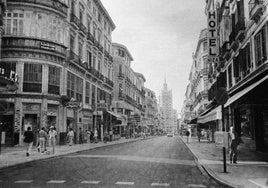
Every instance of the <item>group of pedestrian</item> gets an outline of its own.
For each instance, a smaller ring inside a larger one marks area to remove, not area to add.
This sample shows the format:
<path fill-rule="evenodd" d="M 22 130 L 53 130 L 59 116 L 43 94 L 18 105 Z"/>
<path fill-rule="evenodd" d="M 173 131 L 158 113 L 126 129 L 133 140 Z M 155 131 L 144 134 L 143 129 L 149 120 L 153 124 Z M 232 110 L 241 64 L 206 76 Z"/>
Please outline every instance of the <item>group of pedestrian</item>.
<path fill-rule="evenodd" d="M 40 131 L 37 132 L 37 147 L 39 152 L 44 153 L 46 150 L 47 152 L 47 145 L 50 145 L 52 149 L 51 153 L 54 154 L 55 152 L 56 141 L 57 133 L 56 128 L 55 130 L 54 126 L 51 126 L 49 130 L 47 132 L 43 126 Z M 27 157 L 30 156 L 30 152 L 31 154 L 34 138 L 34 134 L 30 126 L 29 128 L 28 126 L 27 131 L 24 132 L 24 140 L 23 140 L 26 146 L 26 155 Z"/>

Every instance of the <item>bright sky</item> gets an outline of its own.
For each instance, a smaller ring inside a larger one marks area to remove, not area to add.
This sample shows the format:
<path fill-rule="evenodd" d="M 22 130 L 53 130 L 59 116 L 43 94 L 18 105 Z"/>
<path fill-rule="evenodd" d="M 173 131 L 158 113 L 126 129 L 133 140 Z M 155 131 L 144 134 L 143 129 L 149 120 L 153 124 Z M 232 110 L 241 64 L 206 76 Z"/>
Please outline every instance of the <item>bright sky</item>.
<path fill-rule="evenodd" d="M 134 71 L 142 73 L 146 79 L 145 86 L 154 91 L 158 97 L 163 86 L 165 76 L 168 84 L 168 89 L 172 89 L 173 95 L 173 108 L 180 112 L 183 104 L 186 87 L 189 82 L 188 80 L 190 68 L 192 63 L 192 53 L 195 51 L 200 31 L 206 27 L 206 18 L 204 12 L 205 4 L 205 0 L 101 0 L 104 6 L 115 23 L 116 27 L 112 35 L 112 42 L 120 43 L 126 46 L 132 55 L 134 59 L 132 63 L 132 67 Z"/>

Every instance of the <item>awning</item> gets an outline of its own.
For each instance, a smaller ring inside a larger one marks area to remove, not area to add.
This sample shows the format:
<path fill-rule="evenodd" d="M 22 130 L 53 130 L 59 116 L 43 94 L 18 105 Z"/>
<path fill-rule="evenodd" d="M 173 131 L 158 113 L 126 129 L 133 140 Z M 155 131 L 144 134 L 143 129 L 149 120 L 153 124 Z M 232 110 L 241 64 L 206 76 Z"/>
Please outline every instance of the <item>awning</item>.
<path fill-rule="evenodd" d="M 263 82 L 268 79 L 268 75 L 266 76 L 253 84 L 239 92 L 234 95 L 228 99 L 228 100 L 224 106 L 225 107 L 229 106 L 231 104 L 246 94 L 256 87 Z"/>
<path fill-rule="evenodd" d="M 206 123 L 208 122 L 222 119 L 221 106 L 219 106 L 217 107 L 205 115 L 198 117 L 197 123 Z"/>
<path fill-rule="evenodd" d="M 107 111 L 108 113 L 115 117 L 119 120 L 121 120 L 122 119 L 120 114 L 118 114 L 112 111 Z"/>

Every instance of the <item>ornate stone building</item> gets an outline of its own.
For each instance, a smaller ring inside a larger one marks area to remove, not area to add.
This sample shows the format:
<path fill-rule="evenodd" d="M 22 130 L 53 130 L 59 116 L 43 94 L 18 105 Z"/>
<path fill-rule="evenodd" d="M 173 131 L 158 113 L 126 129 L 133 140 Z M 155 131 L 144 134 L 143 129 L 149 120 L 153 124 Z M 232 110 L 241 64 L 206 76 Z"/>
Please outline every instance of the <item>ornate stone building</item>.
<path fill-rule="evenodd" d="M 131 63 L 133 60 L 133 58 L 126 46 L 117 43 L 113 43 L 114 63 L 114 81 L 115 85 L 114 85 L 113 108 L 114 112 L 124 115 L 128 118 L 127 126 L 121 124 L 121 133 L 125 133 L 127 135 L 132 135 L 136 131 L 138 131 L 138 125 L 142 126 L 142 122 L 145 114 L 145 110 L 144 106 L 145 102 L 145 97 L 144 82 L 146 81 L 143 75 L 134 71 L 131 67 Z"/>
<path fill-rule="evenodd" d="M 113 21 L 99 0 L 84 0 L 70 1 L 55 0 L 37 1 L 33 3 L 21 0 L 9 0 L 7 4 L 7 10 L 4 16 L 5 30 L 2 40 L 2 58 L 0 63 L 0 67 L 6 70 L 11 70 L 17 72 L 19 79 L 19 84 L 17 92 L 7 92 L 0 95 L 1 100 L 10 101 L 12 108 L 4 114 L 4 120 L 7 125 L 8 144 L 14 145 L 19 144 L 21 135 L 25 129 L 30 125 L 35 132 L 42 127 L 55 126 L 59 135 L 59 141 L 62 145 L 65 141 L 65 136 L 68 128 L 73 127 L 77 135 L 79 126 L 82 130 L 91 129 L 96 126 L 101 133 L 101 126 L 105 121 L 99 122 L 102 120 L 97 113 L 97 106 L 100 100 L 105 102 L 107 109 L 111 103 L 113 83 L 112 80 L 112 68 L 111 39 L 112 32 L 115 28 Z M 71 99 L 75 101 L 75 105 L 65 105 L 63 99 Z"/>

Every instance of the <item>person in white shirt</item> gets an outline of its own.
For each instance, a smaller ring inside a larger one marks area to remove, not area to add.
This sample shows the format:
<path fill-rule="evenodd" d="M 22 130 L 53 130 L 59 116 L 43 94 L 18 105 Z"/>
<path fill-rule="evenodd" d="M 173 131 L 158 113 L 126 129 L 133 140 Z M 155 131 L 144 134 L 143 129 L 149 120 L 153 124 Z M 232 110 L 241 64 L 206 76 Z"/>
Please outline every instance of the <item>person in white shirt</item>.
<path fill-rule="evenodd" d="M 73 128 L 70 128 L 68 134 L 67 134 L 69 142 L 69 146 L 72 146 L 73 144 L 74 137 L 74 133 L 72 129 Z"/>
<path fill-rule="evenodd" d="M 50 129 L 49 133 L 49 137 L 50 143 L 52 147 L 52 154 L 56 153 L 55 152 L 56 139 L 57 133 L 53 126 L 51 126 Z"/>

